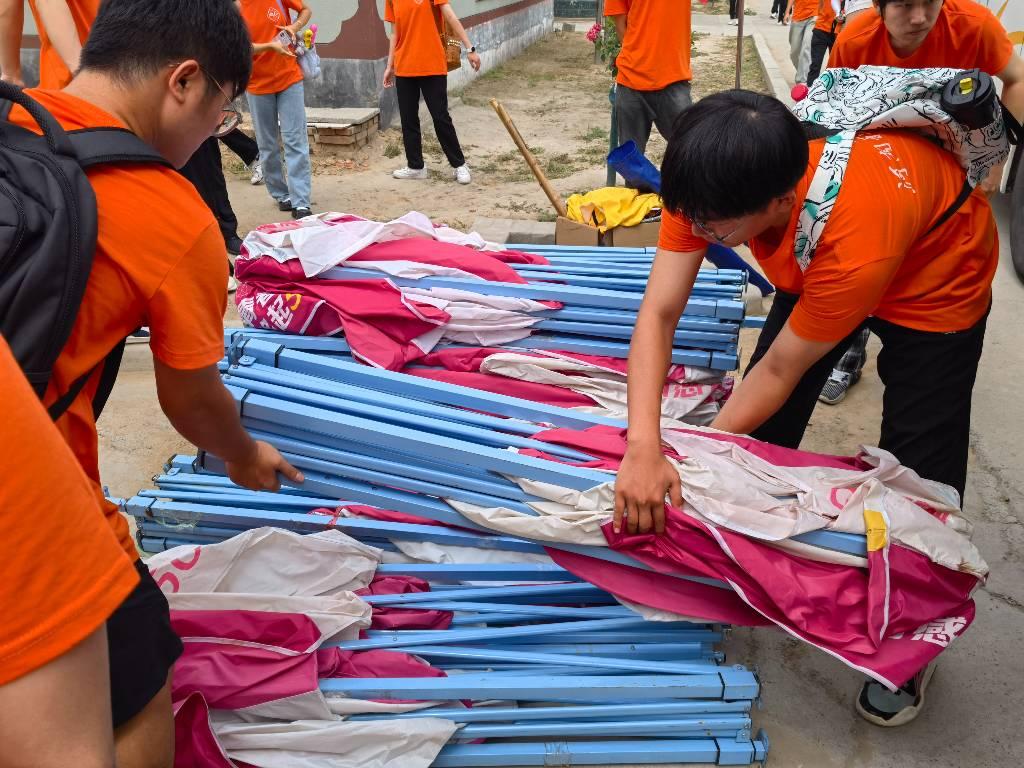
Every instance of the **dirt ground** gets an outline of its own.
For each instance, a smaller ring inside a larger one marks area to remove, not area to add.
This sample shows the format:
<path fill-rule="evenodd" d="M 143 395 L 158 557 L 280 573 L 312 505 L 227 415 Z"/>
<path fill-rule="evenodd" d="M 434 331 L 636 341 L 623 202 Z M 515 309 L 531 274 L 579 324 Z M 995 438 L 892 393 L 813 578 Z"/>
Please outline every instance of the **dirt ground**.
<path fill-rule="evenodd" d="M 483 75 L 462 91 L 450 95 L 451 113 L 473 176 L 472 185 L 457 185 L 436 139 L 425 108 L 420 111 L 429 181 L 398 181 L 390 177 L 391 171 L 405 164 L 399 127 L 381 132 L 372 143 L 350 157 L 314 156 L 313 210 L 343 211 L 381 220 L 397 217 L 413 209 L 460 229 L 468 229 L 478 216 L 554 221 L 553 210 L 488 101 L 493 98 L 501 101 L 559 193 L 564 197 L 604 185 L 610 122 L 609 90 L 613 80 L 605 64 L 593 61 L 593 47 L 581 33 L 554 32 L 512 61 Z M 733 40 L 697 33 L 693 61 L 695 98 L 732 86 L 735 46 Z M 228 152 L 225 157 L 230 192 L 240 223 L 240 233 L 280 216 L 263 187 L 251 187 L 241 162 Z M 745 88 L 767 90 L 752 43 L 747 40 Z M 659 162 L 666 143 L 655 129 L 648 154 Z"/>

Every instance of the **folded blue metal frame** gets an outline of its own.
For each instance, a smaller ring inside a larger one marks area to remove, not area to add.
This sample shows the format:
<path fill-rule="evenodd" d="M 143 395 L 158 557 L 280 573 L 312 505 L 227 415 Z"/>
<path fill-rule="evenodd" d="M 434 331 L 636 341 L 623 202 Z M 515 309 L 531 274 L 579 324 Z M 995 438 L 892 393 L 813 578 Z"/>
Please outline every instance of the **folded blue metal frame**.
<path fill-rule="evenodd" d="M 319 532 L 329 528 L 339 530 L 358 539 L 375 538 L 415 541 L 428 541 L 440 544 L 519 552 L 543 553 L 543 548 L 538 544 L 513 537 L 476 533 L 439 526 L 387 522 L 356 517 L 329 518 L 324 515 L 274 512 L 269 510 L 245 510 L 240 508 L 159 501 L 155 499 L 135 496 L 125 502 L 125 511 L 130 515 L 149 518 L 157 522 L 165 519 L 173 526 L 184 521 L 216 525 L 233 524 L 224 527 L 238 527 L 235 532 L 265 526 L 276 526 L 299 532 Z"/>
<path fill-rule="evenodd" d="M 618 765 L 700 763 L 723 765 L 747 765 L 765 760 L 769 743 L 760 734 L 757 739 L 738 741 L 728 738 L 600 741 L 586 742 L 549 741 L 542 743 L 505 742 L 489 744 L 454 744 L 444 747 L 432 764 L 432 768 L 484 768 L 506 766 L 605 766 Z"/>
<path fill-rule="evenodd" d="M 336 643 L 340 647 L 350 650 L 364 650 L 426 646 L 437 645 L 439 641 L 448 644 L 456 643 L 505 642 L 511 639 L 525 637 L 534 638 L 556 634 L 563 640 L 563 633 L 569 635 L 590 632 L 623 631 L 627 629 L 636 633 L 638 628 L 644 628 L 644 637 L 651 626 L 642 618 L 638 616 L 631 618 L 618 618 L 532 624 L 525 626 L 477 629 L 402 631 L 369 631 L 366 638 Z M 680 630 L 672 634 L 682 639 L 689 641 L 702 638 L 699 632 L 692 630 Z M 671 630 L 661 630 L 662 635 Z"/>
<path fill-rule="evenodd" d="M 416 646 L 414 654 L 430 659 L 461 660 L 468 662 L 480 662 L 503 663 L 515 662 L 528 665 L 554 665 L 595 669 L 677 675 L 706 674 L 716 668 L 712 665 L 695 662 L 675 662 L 629 658 L 585 657 L 524 651 L 494 650 L 478 647 L 457 647 L 441 645 L 437 646 Z"/>
<path fill-rule="evenodd" d="M 508 420 L 430 404 L 424 405 L 399 396 L 389 396 L 373 390 L 363 390 L 357 394 L 358 400 L 353 400 L 351 391 L 343 385 L 336 385 L 339 391 L 333 395 L 288 386 L 283 383 L 271 384 L 264 380 L 272 376 L 285 383 L 291 375 L 264 366 L 254 367 L 238 366 L 222 377 L 226 385 L 248 392 L 247 402 L 257 395 L 264 395 L 279 403 L 286 403 L 297 411 L 305 405 L 333 413 L 337 424 L 342 418 L 358 418 L 363 425 L 375 424 L 378 430 L 412 428 L 418 433 L 430 433 L 444 439 L 462 439 L 503 450 L 508 447 L 531 448 L 548 452 L 573 461 L 589 461 L 592 457 L 578 451 L 552 445 L 515 434 L 498 431 Z M 372 438 L 364 437 L 362 442 L 373 442 Z M 541 431 L 538 427 L 531 427 L 534 433 Z M 445 408 L 443 413 L 428 414 Z M 306 381 L 301 386 L 312 386 Z M 329 390 L 329 385 L 319 388 Z"/>
<path fill-rule="evenodd" d="M 605 699 L 611 696 L 624 700 L 653 701 L 678 698 L 735 700 L 757 698 L 759 685 L 754 674 L 744 668 L 722 669 L 714 673 L 679 675 L 591 675 L 559 678 L 554 686 L 550 679 L 542 676 L 502 677 L 496 680 L 490 675 L 464 675 L 448 678 L 403 678 L 321 679 L 319 688 L 326 693 L 343 693 L 353 698 L 365 699 L 476 700 L 548 701 L 570 697 L 582 700 Z"/>
<path fill-rule="evenodd" d="M 428 289 L 435 288 L 448 288 L 473 292 L 484 295 L 532 299 L 537 301 L 552 300 L 575 306 L 605 307 L 619 309 L 639 309 L 642 293 L 629 291 L 620 291 L 597 288 L 576 288 L 572 286 L 555 286 L 544 284 L 522 284 L 459 278 L 439 277 L 413 278 L 387 277 L 391 282 L 400 287 Z M 732 299 L 712 299 L 690 298 L 684 311 L 689 314 L 741 320 L 744 312 L 744 302 Z M 376 271 L 345 267 L 335 267 L 321 274 L 321 278 L 336 280 L 379 280 L 386 276 Z"/>
<path fill-rule="evenodd" d="M 570 428 L 583 429 L 596 425 L 625 426 L 621 420 L 603 418 L 507 396 L 489 393 L 467 387 L 442 383 L 286 348 L 283 344 L 247 338 L 240 346 L 240 365 L 246 365 L 246 359 L 272 367 L 391 393 L 419 400 L 477 410 L 506 417 Z"/>

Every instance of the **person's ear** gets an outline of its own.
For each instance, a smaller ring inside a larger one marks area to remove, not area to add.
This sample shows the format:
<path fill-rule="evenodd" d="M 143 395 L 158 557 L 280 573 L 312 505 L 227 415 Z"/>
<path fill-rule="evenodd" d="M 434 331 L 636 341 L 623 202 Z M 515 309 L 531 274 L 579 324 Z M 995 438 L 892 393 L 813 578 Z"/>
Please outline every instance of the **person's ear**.
<path fill-rule="evenodd" d="M 796 194 L 795 189 L 793 189 L 776 198 L 776 203 L 778 207 L 788 209 L 796 204 Z"/>
<path fill-rule="evenodd" d="M 180 103 L 184 103 L 189 97 L 189 95 L 205 84 L 205 79 L 201 68 L 196 60 L 186 60 L 173 68 L 167 82 L 168 88 L 173 98 Z"/>

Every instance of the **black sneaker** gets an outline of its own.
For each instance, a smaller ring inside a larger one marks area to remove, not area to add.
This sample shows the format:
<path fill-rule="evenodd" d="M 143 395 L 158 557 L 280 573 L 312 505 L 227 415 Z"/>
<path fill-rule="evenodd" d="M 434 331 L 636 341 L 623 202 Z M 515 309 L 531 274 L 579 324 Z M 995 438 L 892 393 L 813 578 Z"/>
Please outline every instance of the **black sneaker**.
<path fill-rule="evenodd" d="M 285 212 L 292 211 L 293 209 L 292 204 L 289 198 L 285 198 L 277 201 L 279 210 Z"/>
<path fill-rule="evenodd" d="M 929 664 L 895 693 L 891 692 L 881 684 L 873 680 L 869 680 L 864 683 L 856 703 L 856 710 L 867 721 L 882 727 L 896 727 L 907 724 L 916 718 L 924 705 L 926 690 L 936 669 L 936 661 Z"/>
<path fill-rule="evenodd" d="M 831 405 L 835 405 L 842 401 L 851 387 L 858 382 L 861 376 L 861 371 L 851 374 L 833 369 L 818 398 L 822 402 Z"/>
<path fill-rule="evenodd" d="M 307 207 L 301 207 L 299 208 L 295 208 L 291 210 L 291 214 L 293 219 L 300 219 L 312 215 L 311 209 Z"/>
<path fill-rule="evenodd" d="M 148 326 L 144 326 L 137 329 L 126 338 L 126 343 L 130 344 L 149 343 L 150 339 L 150 332 Z"/>
<path fill-rule="evenodd" d="M 233 236 L 226 241 L 226 249 L 228 253 L 234 256 L 240 255 L 242 244 L 242 240 L 237 236 Z"/>

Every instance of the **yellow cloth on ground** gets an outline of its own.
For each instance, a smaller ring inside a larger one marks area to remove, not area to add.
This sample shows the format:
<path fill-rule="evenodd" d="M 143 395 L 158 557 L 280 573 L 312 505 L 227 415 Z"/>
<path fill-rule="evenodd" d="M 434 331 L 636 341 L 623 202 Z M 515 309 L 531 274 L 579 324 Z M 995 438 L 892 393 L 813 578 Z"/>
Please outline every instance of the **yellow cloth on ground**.
<path fill-rule="evenodd" d="M 653 193 L 641 194 L 635 189 L 619 187 L 607 187 L 594 190 L 584 195 L 576 194 L 570 196 L 566 202 L 567 215 L 571 220 L 596 227 L 602 232 L 622 226 L 634 226 L 640 223 L 655 209 L 660 209 L 662 205 L 660 196 Z"/>

